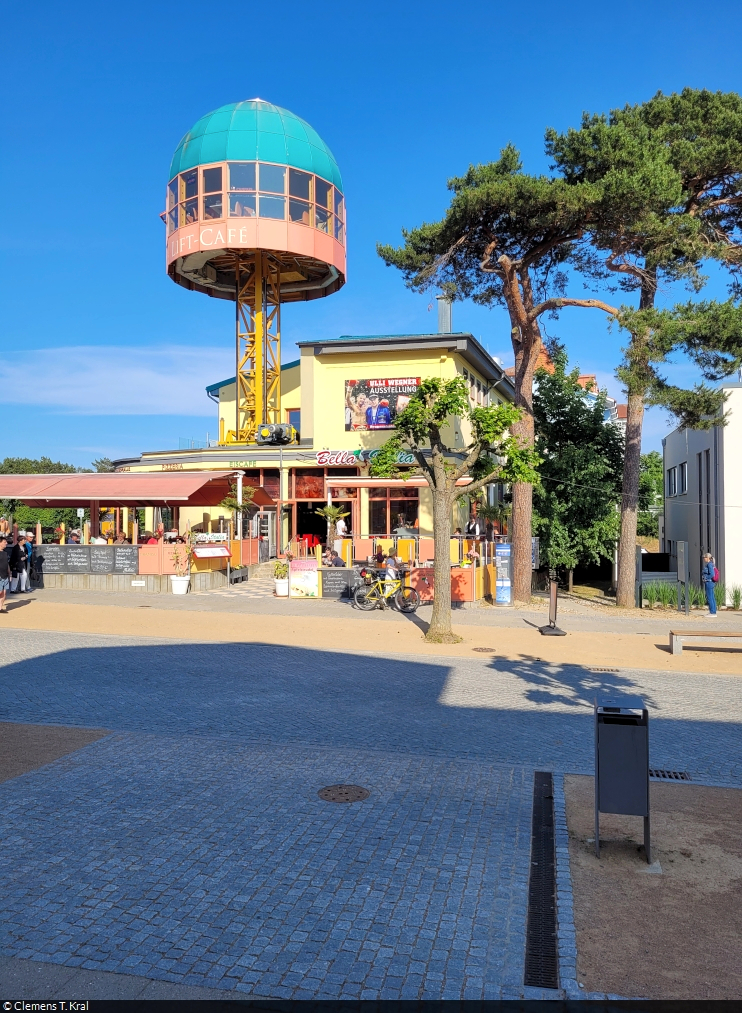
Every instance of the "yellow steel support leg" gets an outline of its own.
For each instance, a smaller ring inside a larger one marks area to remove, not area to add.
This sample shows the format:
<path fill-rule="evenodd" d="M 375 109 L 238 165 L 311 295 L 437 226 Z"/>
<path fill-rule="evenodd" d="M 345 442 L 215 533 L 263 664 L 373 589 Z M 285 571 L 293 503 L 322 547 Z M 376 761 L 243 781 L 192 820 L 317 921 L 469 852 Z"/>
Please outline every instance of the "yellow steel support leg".
<path fill-rule="evenodd" d="M 236 407 L 235 429 L 229 430 L 221 441 L 226 444 L 254 442 L 256 429 L 261 422 L 280 422 L 280 264 L 267 254 L 257 251 L 247 257 L 239 255 L 235 257 L 236 281 Z"/>

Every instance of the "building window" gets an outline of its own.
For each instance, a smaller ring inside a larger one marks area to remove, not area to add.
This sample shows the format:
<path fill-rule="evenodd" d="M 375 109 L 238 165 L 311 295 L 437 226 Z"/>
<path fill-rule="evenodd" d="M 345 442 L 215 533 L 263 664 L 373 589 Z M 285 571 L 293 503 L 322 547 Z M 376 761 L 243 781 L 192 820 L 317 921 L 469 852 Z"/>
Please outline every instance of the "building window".
<path fill-rule="evenodd" d="M 294 410 L 287 410 L 287 422 L 294 427 L 298 435 L 300 432 L 300 409 Z"/>
<path fill-rule="evenodd" d="M 397 528 L 402 527 L 416 529 L 418 525 L 419 494 L 417 488 L 399 489 L 376 489 L 369 490 L 369 535 L 374 536 L 391 536 Z"/>
<path fill-rule="evenodd" d="M 667 470 L 667 494 L 669 498 L 677 495 L 677 467 L 672 467 Z"/>
<path fill-rule="evenodd" d="M 683 462 L 678 467 L 678 494 L 687 494 L 687 462 Z"/>
<path fill-rule="evenodd" d="M 295 474 L 295 484 L 294 497 L 297 499 L 323 499 L 325 494 L 324 489 L 324 470 L 315 468 L 313 469 L 296 469 Z"/>
<path fill-rule="evenodd" d="M 168 185 L 165 217 L 169 235 L 178 229 L 201 220 L 208 221 L 224 217 L 261 217 L 292 222 L 315 228 L 345 245 L 345 211 L 343 195 L 331 184 L 317 176 L 279 164 L 248 162 L 229 162 L 224 164 L 194 169 L 175 177 Z M 199 205 L 199 183 L 202 203 Z"/>

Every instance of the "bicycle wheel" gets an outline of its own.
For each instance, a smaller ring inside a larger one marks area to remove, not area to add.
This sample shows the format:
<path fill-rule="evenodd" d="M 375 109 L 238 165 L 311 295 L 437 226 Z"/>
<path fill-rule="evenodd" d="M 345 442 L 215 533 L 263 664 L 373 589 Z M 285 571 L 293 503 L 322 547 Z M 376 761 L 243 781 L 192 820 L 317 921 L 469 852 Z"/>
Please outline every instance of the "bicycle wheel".
<path fill-rule="evenodd" d="M 414 613 L 418 607 L 420 601 L 419 596 L 416 590 L 410 587 L 401 587 L 395 596 L 395 602 L 400 611 L 407 613 Z"/>
<path fill-rule="evenodd" d="M 362 585 L 355 589 L 354 594 L 354 603 L 360 610 L 369 611 L 375 609 L 379 603 L 379 597 L 378 588 L 374 585 L 370 586 Z"/>

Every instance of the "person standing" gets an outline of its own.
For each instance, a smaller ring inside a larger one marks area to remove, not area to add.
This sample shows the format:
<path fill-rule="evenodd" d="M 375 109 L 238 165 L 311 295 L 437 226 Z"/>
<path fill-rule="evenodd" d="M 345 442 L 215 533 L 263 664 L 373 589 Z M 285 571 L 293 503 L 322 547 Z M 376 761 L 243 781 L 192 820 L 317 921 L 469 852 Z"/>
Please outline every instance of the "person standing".
<path fill-rule="evenodd" d="M 475 513 L 472 513 L 466 527 L 466 537 L 470 539 L 481 539 L 483 532 L 483 527 L 482 522 Z"/>
<path fill-rule="evenodd" d="M 26 591 L 28 557 L 26 549 L 26 539 L 25 535 L 19 535 L 17 543 L 12 547 L 9 560 L 11 574 L 10 593 L 16 593 L 19 589 L 21 593 Z"/>
<path fill-rule="evenodd" d="M 7 551 L 8 540 L 6 533 L 0 532 L 0 613 L 7 613 L 6 596 L 10 589 L 10 564 L 9 555 Z"/>
<path fill-rule="evenodd" d="M 25 546 L 27 554 L 27 572 L 28 576 L 27 583 L 27 593 L 31 593 L 32 591 L 31 585 L 32 579 L 36 579 L 36 574 L 34 566 L 34 559 L 33 555 L 34 541 L 33 536 L 27 532 L 26 537 L 26 542 Z"/>
<path fill-rule="evenodd" d="M 701 577 L 709 610 L 709 617 L 716 617 L 717 613 L 717 607 L 715 597 L 715 585 L 718 580 L 718 572 L 716 568 L 710 552 L 703 555 L 703 565 Z"/>

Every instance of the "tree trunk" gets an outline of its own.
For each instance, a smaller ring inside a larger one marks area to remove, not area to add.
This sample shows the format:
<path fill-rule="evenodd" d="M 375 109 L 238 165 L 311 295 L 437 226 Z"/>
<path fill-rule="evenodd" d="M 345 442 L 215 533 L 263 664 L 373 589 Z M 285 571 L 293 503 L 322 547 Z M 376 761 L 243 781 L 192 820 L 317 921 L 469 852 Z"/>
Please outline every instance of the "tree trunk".
<path fill-rule="evenodd" d="M 532 564 L 532 512 L 533 486 L 528 483 L 515 483 L 512 488 L 512 509 L 510 523 L 512 563 L 512 588 L 514 601 L 528 604 L 531 598 Z M 524 343 L 518 346 L 516 354 L 516 406 L 523 412 L 520 421 L 513 425 L 511 431 L 523 446 L 534 447 L 535 431 L 532 400 L 533 376 L 540 347 L 540 341 L 524 349 Z"/>
<path fill-rule="evenodd" d="M 433 502 L 433 527 L 435 551 L 434 562 L 434 589 L 433 610 L 430 625 L 425 637 L 426 641 L 437 643 L 458 643 L 462 639 L 452 631 L 450 544 L 452 529 L 451 517 L 453 500 L 448 493 L 431 487 Z"/>
<path fill-rule="evenodd" d="M 571 593 L 573 592 L 573 579 L 574 571 L 571 567 L 568 571 L 568 592 Z"/>
<path fill-rule="evenodd" d="M 637 518 L 642 430 L 644 410 L 644 396 L 638 393 L 628 395 L 626 441 L 623 474 L 621 526 L 618 553 L 618 575 L 616 599 L 617 606 L 627 608 L 635 608 L 636 550 Z"/>

